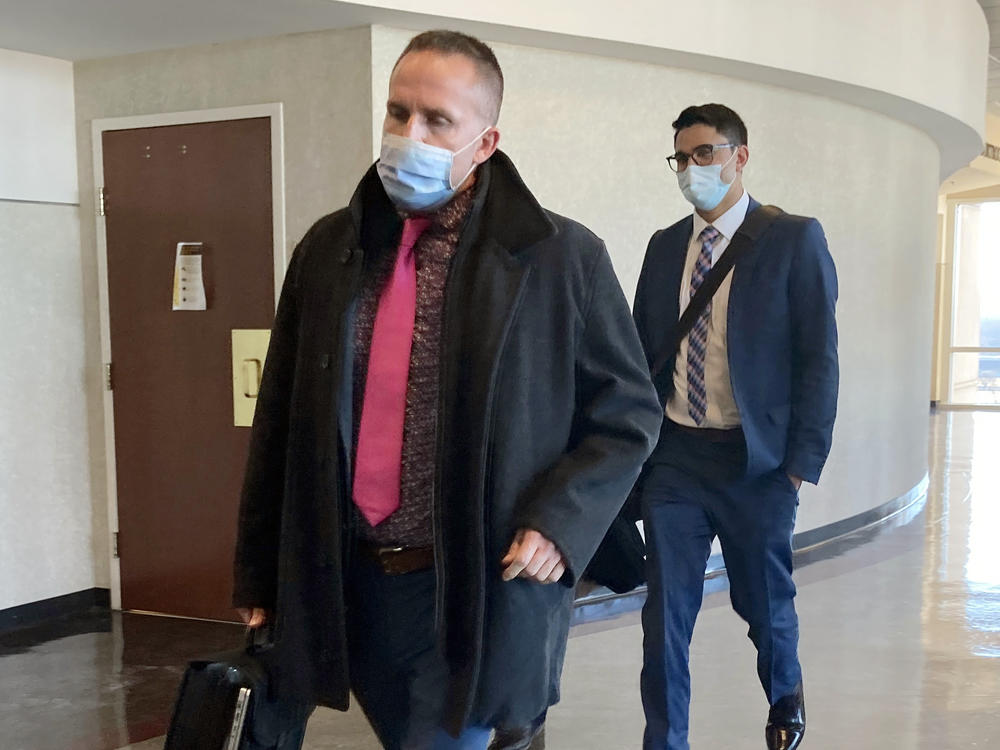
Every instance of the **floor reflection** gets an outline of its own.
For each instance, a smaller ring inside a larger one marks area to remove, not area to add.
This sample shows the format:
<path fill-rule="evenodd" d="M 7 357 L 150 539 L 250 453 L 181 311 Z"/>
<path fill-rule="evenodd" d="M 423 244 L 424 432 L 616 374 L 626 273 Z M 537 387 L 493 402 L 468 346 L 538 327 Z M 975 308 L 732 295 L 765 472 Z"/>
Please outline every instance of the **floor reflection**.
<path fill-rule="evenodd" d="M 97 612 L 35 628 L 0 636 L 0 724 L 0 746 L 5 750 L 100 750 L 116 748 L 163 734 L 184 664 L 193 657 L 238 647 L 242 641 L 242 629 L 234 625 L 132 614 Z"/>
<path fill-rule="evenodd" d="M 932 423 L 932 450 L 936 481 L 928 500 L 921 617 L 924 664 L 921 749 L 939 747 L 951 737 L 968 735 L 969 747 L 1000 744 L 1000 664 L 994 659 L 1000 655 L 1000 452 L 1000 413 L 940 413 Z M 982 726 L 981 732 L 969 728 Z"/>
<path fill-rule="evenodd" d="M 864 531 L 800 560 L 797 578 L 809 725 L 805 747 L 827 749 L 959 750 L 1000 747 L 1000 493 L 1000 413 L 936 413 L 930 420 L 930 480 L 927 499 L 886 524 Z M 96 613 L 0 637 L 0 749 L 11 750 L 102 750 L 159 747 L 182 667 L 189 658 L 239 646 L 242 629 L 231 625 L 123 614 Z M 637 611 L 574 628 L 564 673 L 562 702 L 550 712 L 546 746 L 551 750 L 610 750 L 639 747 L 643 721 L 637 692 L 642 643 Z M 692 747 L 760 750 L 766 707 L 754 674 L 754 656 L 741 621 L 730 611 L 726 591 L 708 593 L 692 647 Z M 378 748 L 358 712 L 318 711 L 311 723 L 305 748 L 366 750 Z"/>
<path fill-rule="evenodd" d="M 809 727 L 804 747 L 822 748 L 943 750 L 1000 747 L 1000 633 L 1000 414 L 956 412 L 932 415 L 929 446 L 931 471 L 926 500 L 890 522 L 861 532 L 801 560 L 797 575 Z M 548 737 L 550 748 L 639 748 L 643 716 L 637 698 L 637 676 L 641 661 L 641 634 L 636 613 L 619 617 L 617 629 L 604 622 L 582 626 L 571 643 L 564 678 L 564 702 L 550 713 Z M 727 592 L 708 593 L 692 646 L 691 747 L 757 750 L 763 746 L 764 700 L 753 671 L 753 654 L 744 625 L 730 610 Z"/>

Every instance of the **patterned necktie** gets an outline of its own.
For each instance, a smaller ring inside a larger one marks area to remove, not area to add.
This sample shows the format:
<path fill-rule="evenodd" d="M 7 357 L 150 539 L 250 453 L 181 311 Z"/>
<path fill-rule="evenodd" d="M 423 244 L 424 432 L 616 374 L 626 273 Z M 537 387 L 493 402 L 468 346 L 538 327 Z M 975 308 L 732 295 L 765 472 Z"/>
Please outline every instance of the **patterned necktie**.
<path fill-rule="evenodd" d="M 414 247 L 419 237 L 430 223 L 427 218 L 411 218 L 405 220 L 393 273 L 380 297 L 373 330 L 358 439 L 353 489 L 354 502 L 371 525 L 375 526 L 389 516 L 399 507 L 403 433 L 416 306 L 416 271 Z"/>
<path fill-rule="evenodd" d="M 704 422 L 707 408 L 707 394 L 705 380 L 705 361 L 709 324 L 712 306 L 710 302 L 695 322 L 688 336 L 687 371 L 688 413 L 698 427 Z M 712 268 L 713 250 L 721 235 L 715 228 L 709 225 L 699 235 L 702 246 L 693 271 L 690 286 L 690 297 L 693 298 Z"/>

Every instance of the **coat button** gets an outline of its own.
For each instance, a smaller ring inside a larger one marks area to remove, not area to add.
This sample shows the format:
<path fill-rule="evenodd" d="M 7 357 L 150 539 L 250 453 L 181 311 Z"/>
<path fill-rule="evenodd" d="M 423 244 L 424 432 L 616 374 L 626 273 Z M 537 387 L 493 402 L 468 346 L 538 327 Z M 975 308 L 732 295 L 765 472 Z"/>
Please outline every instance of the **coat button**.
<path fill-rule="evenodd" d="M 354 248 L 348 247 L 342 251 L 340 259 L 343 265 L 347 265 L 352 261 L 354 254 Z"/>
<path fill-rule="evenodd" d="M 330 362 L 330 357 L 328 354 L 324 354 L 321 359 L 320 363 L 321 369 L 328 369 Z"/>

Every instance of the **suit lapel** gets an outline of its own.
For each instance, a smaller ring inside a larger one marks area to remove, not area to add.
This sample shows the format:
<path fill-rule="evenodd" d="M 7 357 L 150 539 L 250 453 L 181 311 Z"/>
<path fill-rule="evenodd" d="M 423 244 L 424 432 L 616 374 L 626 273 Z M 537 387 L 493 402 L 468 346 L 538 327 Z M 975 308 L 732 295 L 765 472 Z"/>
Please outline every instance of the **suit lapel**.
<path fill-rule="evenodd" d="M 667 260 L 665 286 L 670 294 L 666 308 L 670 314 L 667 320 L 678 321 L 680 317 L 680 292 L 687 255 L 693 229 L 693 216 L 688 216 L 681 225 L 677 235 L 671 243 L 671 251 Z"/>
<path fill-rule="evenodd" d="M 727 351 L 731 353 L 733 348 L 731 344 L 734 331 L 738 336 L 738 321 L 742 318 L 741 311 L 745 309 L 748 299 L 752 292 L 751 285 L 755 269 L 761 258 L 761 249 L 766 242 L 758 240 L 739 258 L 734 266 L 728 304 L 727 325 Z M 751 197 L 748 208 L 747 215 L 759 207 L 760 203 Z M 730 367 L 733 361 L 730 356 Z"/>
<path fill-rule="evenodd" d="M 650 327 L 651 330 L 663 330 L 662 338 L 658 341 L 652 354 L 654 364 L 664 349 L 674 340 L 676 327 L 680 317 L 680 292 L 689 243 L 693 227 L 693 217 L 689 216 L 669 230 L 670 234 L 664 238 L 664 248 L 659 293 L 663 295 L 662 301 L 656 306 L 662 313 L 661 321 L 670 321 L 671 325 Z M 674 352 L 672 357 L 654 377 L 654 384 L 659 394 L 667 394 L 673 391 Z"/>

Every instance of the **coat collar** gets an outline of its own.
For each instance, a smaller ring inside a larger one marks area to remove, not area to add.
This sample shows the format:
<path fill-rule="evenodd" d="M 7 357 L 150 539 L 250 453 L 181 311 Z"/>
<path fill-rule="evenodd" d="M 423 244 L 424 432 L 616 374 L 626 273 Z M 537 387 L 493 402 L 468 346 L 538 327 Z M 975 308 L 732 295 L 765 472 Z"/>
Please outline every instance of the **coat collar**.
<path fill-rule="evenodd" d="M 490 184 L 483 210 L 481 231 L 484 237 L 493 239 L 513 253 L 551 237 L 558 233 L 555 224 L 524 183 L 515 166 L 505 153 L 498 150 L 485 165 L 490 172 Z"/>
<path fill-rule="evenodd" d="M 478 197 L 476 210 L 481 211 L 478 230 L 480 240 L 492 240 L 513 254 L 556 234 L 556 226 L 526 186 L 512 162 L 504 152 L 498 150 L 486 163 L 479 167 L 478 178 L 486 195 Z M 401 220 L 384 189 L 373 163 L 360 182 L 348 206 L 359 242 L 366 248 L 379 248 L 394 245 L 401 230 Z"/>

